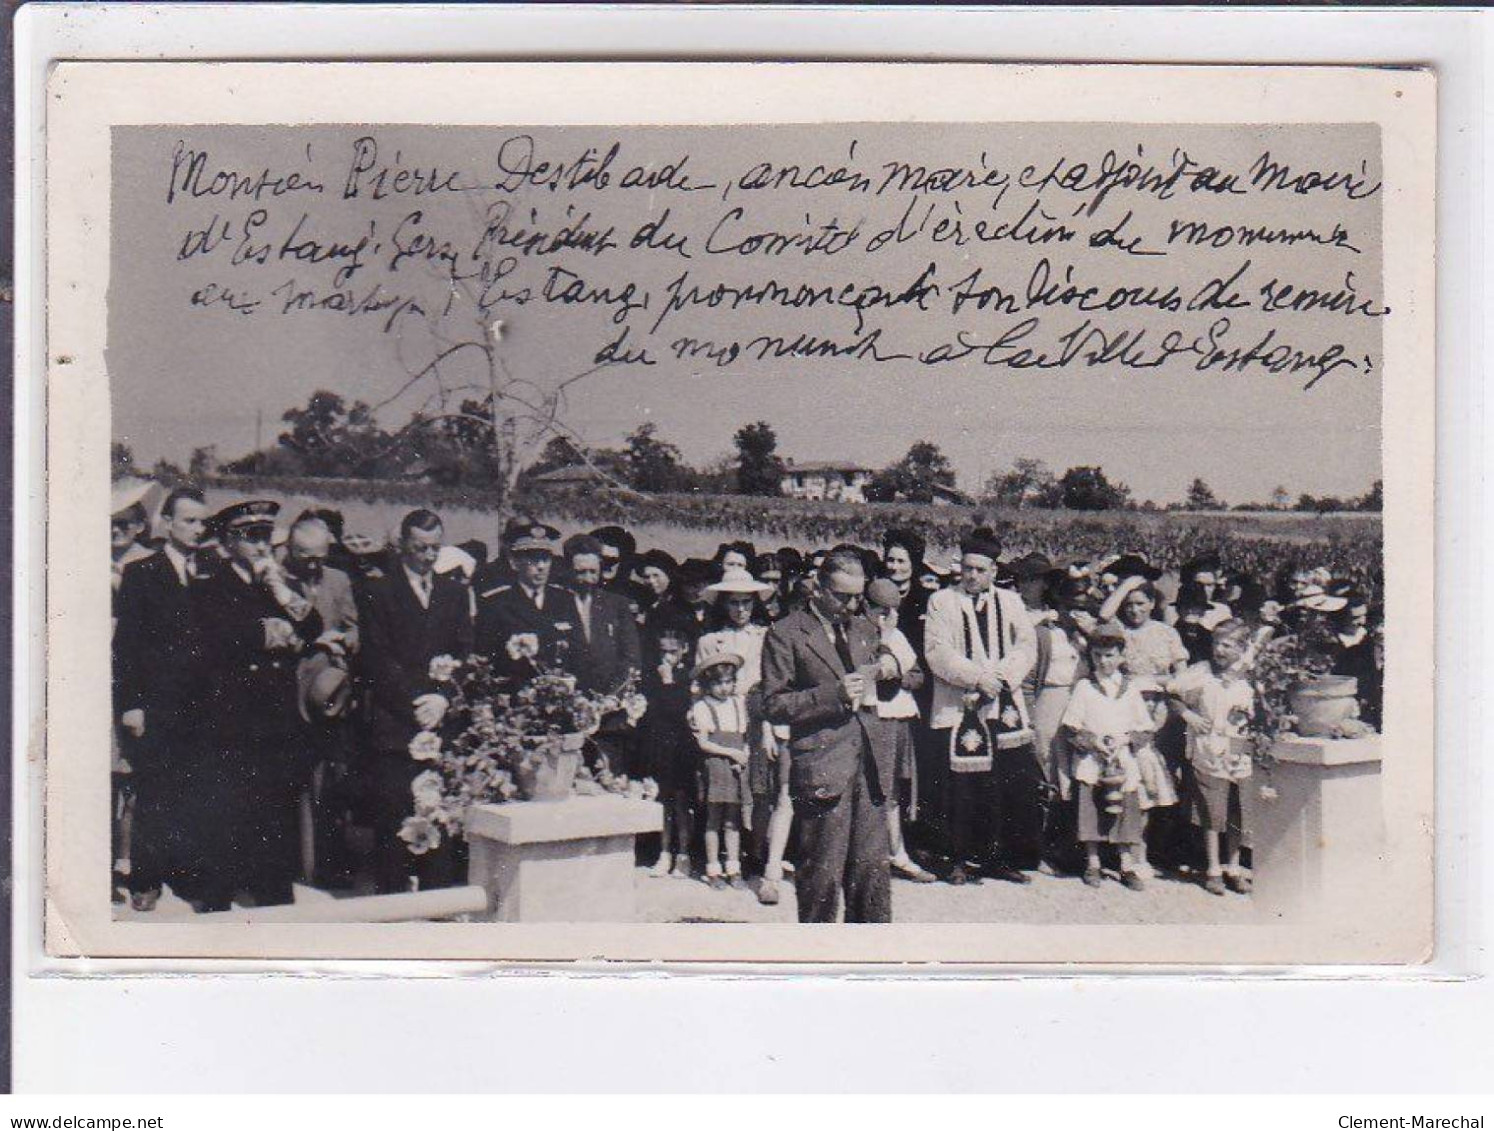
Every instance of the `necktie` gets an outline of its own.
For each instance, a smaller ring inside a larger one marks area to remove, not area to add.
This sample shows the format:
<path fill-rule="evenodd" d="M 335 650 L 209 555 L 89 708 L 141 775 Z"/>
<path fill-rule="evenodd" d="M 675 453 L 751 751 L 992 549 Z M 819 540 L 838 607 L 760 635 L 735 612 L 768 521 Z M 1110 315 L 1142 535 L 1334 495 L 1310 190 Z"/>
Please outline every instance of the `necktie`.
<path fill-rule="evenodd" d="M 418 591 L 421 603 L 423 607 L 428 608 L 431 596 L 431 581 L 428 576 L 422 575 L 418 581 Z"/>
<path fill-rule="evenodd" d="M 832 623 L 835 649 L 842 664 L 848 674 L 855 672 L 855 666 L 844 625 L 839 621 Z"/>
<path fill-rule="evenodd" d="M 989 624 L 988 620 L 990 595 L 982 595 L 975 605 L 977 627 L 985 654 L 989 657 L 990 653 Z"/>

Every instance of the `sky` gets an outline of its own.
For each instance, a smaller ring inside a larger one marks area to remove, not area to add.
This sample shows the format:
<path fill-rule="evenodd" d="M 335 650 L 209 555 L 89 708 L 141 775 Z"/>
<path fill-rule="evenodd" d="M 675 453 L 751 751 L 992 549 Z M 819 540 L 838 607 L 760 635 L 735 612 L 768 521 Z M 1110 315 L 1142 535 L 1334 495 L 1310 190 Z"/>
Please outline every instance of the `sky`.
<path fill-rule="evenodd" d="M 716 342 L 758 334 L 807 333 L 851 341 L 860 329 L 844 308 L 769 315 L 683 311 L 653 338 L 646 335 L 674 276 L 737 285 L 770 277 L 906 286 L 935 257 L 944 294 L 971 269 L 1018 290 L 1041 255 L 1107 288 L 1225 275 L 1248 257 L 1237 251 L 1146 259 L 995 244 L 958 251 L 913 240 L 873 255 L 677 258 L 647 250 L 523 263 L 533 287 L 551 264 L 564 263 L 597 288 L 651 290 L 654 306 L 629 318 L 656 364 L 606 368 L 572 386 L 563 421 L 584 440 L 611 447 L 646 420 L 698 465 L 729 452 L 738 427 L 762 419 L 777 430 L 780 454 L 802 461 L 849 460 L 880 468 L 923 439 L 941 446 L 968 492 L 1019 458 L 1038 458 L 1055 470 L 1097 464 L 1141 499 L 1176 501 L 1199 476 L 1226 502 L 1265 501 L 1278 486 L 1296 494 L 1361 495 L 1380 474 L 1380 381 L 1396 379 L 1376 366 L 1336 372 L 1305 392 L 1300 374 L 1196 372 L 1179 363 L 1139 371 L 1108 363 L 1038 371 L 974 363 L 859 365 L 845 359 L 754 360 L 725 368 L 667 351 L 679 334 Z M 356 299 L 377 286 L 433 306 L 444 292 L 441 278 L 413 255 L 391 271 L 388 248 L 471 238 L 478 192 L 372 201 L 366 176 L 356 199 L 334 199 L 348 174 L 351 138 L 374 127 L 145 127 L 115 129 L 109 345 L 115 435 L 145 466 L 163 457 L 182 464 L 199 445 L 230 459 L 276 437 L 282 413 L 322 388 L 377 404 L 394 394 L 445 342 L 485 331 L 485 320 L 404 318 L 385 331 L 382 316 L 281 309 L 275 287 L 332 294 L 335 264 L 309 263 L 286 251 L 298 237 L 350 244 L 368 231 L 384 250 L 344 289 Z M 861 126 L 532 131 L 539 157 L 622 146 L 614 174 L 632 160 L 656 171 L 688 152 L 692 174 L 722 182 L 759 158 L 803 168 L 838 161 L 870 167 L 888 156 L 998 165 L 1007 153 L 1040 167 L 1121 145 L 1110 125 Z M 1223 222 L 1349 224 L 1362 251 L 1353 255 L 1253 247 L 1249 280 L 1279 277 L 1324 287 L 1342 283 L 1347 263 L 1368 295 L 1378 290 L 1378 196 L 1356 202 L 1242 197 L 1187 200 L 1188 216 Z M 1131 127 L 1122 149 L 1149 163 L 1181 150 L 1240 168 L 1265 147 L 1281 161 L 1347 165 L 1378 148 L 1362 127 L 1145 127 Z M 586 302 L 538 301 L 497 307 L 485 319 L 502 318 L 501 358 L 510 371 L 543 386 L 590 368 L 598 346 L 616 335 L 615 307 Z M 632 196 L 615 189 L 591 195 L 528 187 L 511 195 L 516 220 L 535 230 L 615 221 L 621 237 L 668 206 L 676 226 L 699 240 L 740 196 L 655 190 Z M 379 167 L 447 172 L 489 169 L 516 131 L 378 127 Z M 830 220 L 870 232 L 903 213 L 903 197 L 845 201 L 818 193 L 753 195 L 734 233 L 814 231 Z M 1379 322 L 1325 314 L 1289 314 L 1268 322 L 1240 312 L 1229 342 L 1243 347 L 1273 328 L 1279 340 L 1305 345 L 1342 340 L 1354 358 L 1380 358 Z M 252 202 L 184 191 L 181 154 L 204 153 L 204 168 L 318 177 L 330 190 L 314 200 L 292 194 Z M 966 311 L 959 319 L 903 306 L 867 318 L 914 352 L 963 332 L 996 336 L 1015 319 Z M 190 302 L 214 288 L 258 297 L 252 317 Z M 980 208 L 1010 222 L 1022 198 L 965 195 L 963 220 Z M 255 235 L 273 252 L 265 265 L 229 261 Z M 1159 206 L 1114 193 L 1099 219 Z M 1171 321 L 1147 310 L 1133 320 L 1156 340 Z M 396 427 L 416 405 L 411 395 L 393 401 L 382 417 Z M 1200 334 L 1212 315 L 1177 316 L 1179 326 Z M 1051 316 L 1054 333 L 1082 317 L 1065 309 Z M 950 215 L 956 200 L 920 197 Z M 451 381 L 482 379 L 455 364 Z M 258 229 L 245 236 L 255 206 L 264 210 Z"/>

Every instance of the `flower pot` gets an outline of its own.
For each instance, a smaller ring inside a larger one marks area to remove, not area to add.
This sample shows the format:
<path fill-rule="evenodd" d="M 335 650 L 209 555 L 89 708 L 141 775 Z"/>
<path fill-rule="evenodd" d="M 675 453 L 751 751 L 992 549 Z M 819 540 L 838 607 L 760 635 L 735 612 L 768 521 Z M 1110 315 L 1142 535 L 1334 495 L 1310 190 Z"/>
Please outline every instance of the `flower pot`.
<path fill-rule="evenodd" d="M 523 800 L 552 802 L 565 800 L 571 796 L 576 776 L 581 764 L 585 735 L 568 734 L 550 741 L 528 762 L 516 770 L 514 777 Z"/>
<path fill-rule="evenodd" d="M 1287 692 L 1291 710 L 1296 719 L 1296 732 L 1303 737 L 1332 737 L 1341 724 L 1358 716 L 1357 680 L 1350 676 L 1324 676 L 1295 683 Z"/>

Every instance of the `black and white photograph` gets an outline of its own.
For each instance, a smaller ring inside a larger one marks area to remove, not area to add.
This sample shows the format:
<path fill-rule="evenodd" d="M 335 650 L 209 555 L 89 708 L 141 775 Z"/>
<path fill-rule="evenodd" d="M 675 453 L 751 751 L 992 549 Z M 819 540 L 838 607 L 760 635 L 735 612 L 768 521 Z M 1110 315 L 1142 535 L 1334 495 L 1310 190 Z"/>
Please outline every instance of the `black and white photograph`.
<path fill-rule="evenodd" d="M 48 940 L 54 954 L 821 961 L 1419 962 L 1431 954 L 1431 230 L 1434 79 L 1419 71 L 855 65 L 96 66 L 59 67 L 50 178 Z"/>

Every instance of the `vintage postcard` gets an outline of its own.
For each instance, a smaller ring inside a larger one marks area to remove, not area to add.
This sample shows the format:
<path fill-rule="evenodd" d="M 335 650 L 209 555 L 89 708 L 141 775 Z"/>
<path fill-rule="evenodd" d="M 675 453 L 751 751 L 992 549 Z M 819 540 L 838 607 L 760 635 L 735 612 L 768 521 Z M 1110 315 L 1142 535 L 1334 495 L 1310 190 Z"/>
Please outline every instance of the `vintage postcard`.
<path fill-rule="evenodd" d="M 33 745 L 45 807 L 46 950 L 54 956 L 1008 964 L 1423 963 L 1432 953 L 1435 76 L 1371 68 L 818 64 L 76 64 L 51 75 L 47 148 L 48 330 L 46 382 L 46 717 Z"/>

